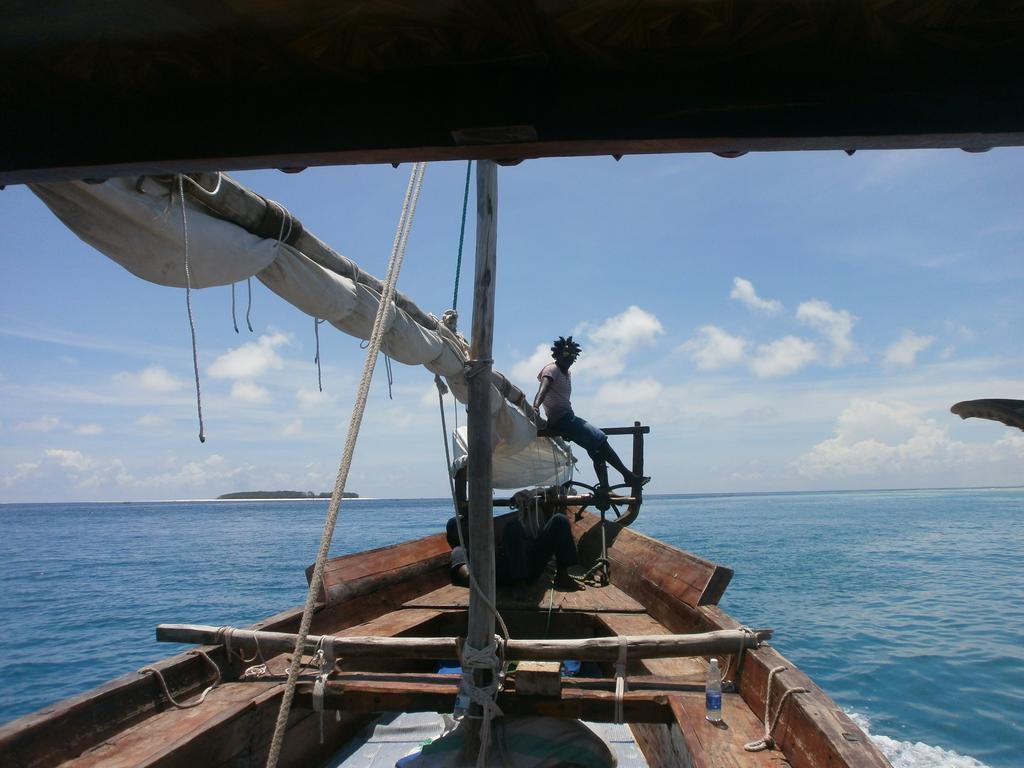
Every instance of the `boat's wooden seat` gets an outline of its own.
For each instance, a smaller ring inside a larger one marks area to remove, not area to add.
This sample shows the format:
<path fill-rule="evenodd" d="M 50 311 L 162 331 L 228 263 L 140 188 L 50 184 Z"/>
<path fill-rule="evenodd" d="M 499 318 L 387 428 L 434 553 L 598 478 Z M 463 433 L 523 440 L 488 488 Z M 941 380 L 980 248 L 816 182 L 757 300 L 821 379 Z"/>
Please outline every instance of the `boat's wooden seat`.
<path fill-rule="evenodd" d="M 564 592 L 551 589 L 543 579 L 529 585 L 512 588 L 498 588 L 497 593 L 497 603 L 499 610 L 544 610 L 586 612 L 642 613 L 645 609 L 641 604 L 614 586 L 587 589 L 575 592 Z M 468 607 L 469 589 L 452 585 L 447 585 L 403 603 L 405 608 L 455 609 Z"/>
<path fill-rule="evenodd" d="M 684 682 L 691 682 L 695 684 L 703 684 L 705 675 L 706 665 L 700 658 L 667 658 L 665 659 L 646 659 L 637 661 L 635 667 L 653 676 L 677 678 Z M 606 613 L 595 616 L 596 620 L 615 635 L 660 635 L 672 633 L 646 613 Z"/>

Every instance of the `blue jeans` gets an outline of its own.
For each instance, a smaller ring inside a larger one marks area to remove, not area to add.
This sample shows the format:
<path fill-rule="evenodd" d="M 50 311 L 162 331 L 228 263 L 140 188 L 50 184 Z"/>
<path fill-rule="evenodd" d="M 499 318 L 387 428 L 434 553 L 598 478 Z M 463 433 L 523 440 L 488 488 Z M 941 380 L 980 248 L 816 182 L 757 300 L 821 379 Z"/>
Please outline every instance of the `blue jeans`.
<path fill-rule="evenodd" d="M 570 410 L 555 421 L 548 424 L 549 430 L 581 446 L 593 457 L 596 450 L 608 440 L 607 436 L 602 431 L 576 415 Z"/>

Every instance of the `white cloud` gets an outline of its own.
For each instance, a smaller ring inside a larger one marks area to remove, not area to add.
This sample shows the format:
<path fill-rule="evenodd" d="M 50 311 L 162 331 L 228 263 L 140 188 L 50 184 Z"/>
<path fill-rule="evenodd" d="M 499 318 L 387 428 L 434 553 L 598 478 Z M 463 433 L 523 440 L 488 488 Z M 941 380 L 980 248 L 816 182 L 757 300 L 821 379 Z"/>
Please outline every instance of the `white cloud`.
<path fill-rule="evenodd" d="M 84 471 L 95 465 L 93 461 L 78 451 L 62 449 L 49 449 L 44 452 L 45 457 L 51 460 L 61 467 L 78 472 Z"/>
<path fill-rule="evenodd" d="M 788 336 L 765 345 L 759 346 L 756 354 L 750 363 L 750 368 L 759 378 L 770 378 L 793 374 L 809 363 L 817 359 L 819 355 L 817 347 L 813 342 L 793 336 Z"/>
<path fill-rule="evenodd" d="M 730 293 L 730 298 L 739 301 L 750 309 L 770 314 L 774 314 L 782 311 L 783 307 L 780 301 L 764 299 L 758 296 L 751 282 L 743 278 L 734 277 L 734 289 Z"/>
<path fill-rule="evenodd" d="M 15 471 L 13 474 L 3 477 L 0 483 L 5 487 L 11 487 L 22 481 L 36 477 L 39 473 L 41 463 L 37 462 L 22 462 L 15 465 Z"/>
<path fill-rule="evenodd" d="M 915 363 L 917 354 L 929 347 L 934 341 L 934 336 L 919 336 L 910 330 L 904 330 L 900 338 L 888 347 L 885 353 L 884 360 L 887 365 L 900 366 L 911 366 Z"/>
<path fill-rule="evenodd" d="M 163 417 L 153 414 L 144 414 L 136 419 L 133 423 L 137 426 L 151 428 L 166 426 L 167 420 Z"/>
<path fill-rule="evenodd" d="M 43 432 L 50 432 L 63 425 L 59 417 L 49 416 L 42 416 L 38 418 L 30 421 L 18 423 L 13 426 L 14 431 Z"/>
<path fill-rule="evenodd" d="M 303 388 L 296 390 L 296 399 L 300 407 L 305 410 L 312 410 L 333 405 L 336 399 L 336 396 L 318 390 Z"/>
<path fill-rule="evenodd" d="M 656 337 L 664 332 L 664 328 L 656 316 L 632 304 L 626 311 L 608 319 L 588 335 L 597 345 L 614 347 L 631 346 L 651 346 L 655 341 Z"/>
<path fill-rule="evenodd" d="M 655 315 L 633 305 L 623 312 L 607 319 L 596 326 L 588 323 L 581 323 L 572 334 L 582 347 L 582 353 L 573 368 L 573 373 L 592 374 L 602 378 L 610 378 L 618 375 L 625 369 L 628 356 L 635 348 L 654 345 L 657 337 L 664 333 L 664 327 Z M 511 377 L 514 382 L 522 382 L 521 386 L 529 389 L 536 380 L 537 373 L 552 360 L 549 344 L 539 344 L 528 359 L 516 363 L 511 369 Z"/>
<path fill-rule="evenodd" d="M 288 423 L 281 428 L 281 434 L 287 436 L 295 436 L 301 434 L 303 431 L 303 423 L 301 419 L 297 419 Z"/>
<path fill-rule="evenodd" d="M 235 381 L 232 386 L 231 397 L 242 402 L 253 404 L 268 404 L 271 400 L 270 392 L 265 388 L 249 381 Z"/>
<path fill-rule="evenodd" d="M 748 342 L 744 339 L 730 334 L 714 325 L 705 325 L 698 330 L 697 335 L 683 344 L 679 349 L 689 354 L 699 370 L 713 370 L 737 364 L 743 360 Z"/>
<path fill-rule="evenodd" d="M 610 407 L 628 405 L 636 405 L 654 402 L 661 398 L 664 388 L 661 383 L 651 377 L 639 380 L 619 380 L 603 383 L 593 398 L 598 407 Z"/>
<path fill-rule="evenodd" d="M 170 467 L 167 471 L 160 474 L 136 480 L 135 484 L 141 487 L 167 489 L 174 495 L 180 498 L 182 493 L 197 492 L 215 495 L 225 492 L 217 489 L 230 486 L 232 480 L 243 474 L 243 468 L 229 466 L 221 455 L 214 454 L 201 461 L 187 462 L 179 467 L 176 460 L 172 459 L 167 462 Z"/>
<path fill-rule="evenodd" d="M 657 336 L 664 333 L 663 325 L 655 315 L 633 305 L 623 312 L 606 320 L 594 329 L 584 323 L 577 331 L 590 341 L 589 350 L 586 344 L 575 369 L 585 373 L 591 373 L 604 378 L 614 377 L 625 369 L 627 356 L 636 348 L 654 345 Z"/>
<path fill-rule="evenodd" d="M 530 384 L 536 381 L 536 376 L 543 367 L 553 361 L 549 344 L 539 344 L 529 358 L 513 365 L 511 372 L 513 382 L 523 382 L 522 386 L 529 388 Z"/>
<path fill-rule="evenodd" d="M 101 434 L 105 431 L 101 425 L 91 423 L 89 424 L 83 424 L 74 429 L 74 434 L 85 436 L 92 436 Z"/>
<path fill-rule="evenodd" d="M 829 303 L 821 300 L 814 299 L 800 304 L 796 314 L 797 319 L 822 333 L 833 344 L 830 359 L 832 365 L 840 365 L 853 351 L 852 330 L 856 318 L 849 311 L 833 309 Z"/>
<path fill-rule="evenodd" d="M 114 375 L 114 380 L 130 387 L 137 388 L 156 393 L 167 393 L 175 391 L 185 386 L 185 382 L 177 378 L 163 367 L 159 365 L 152 365 L 138 372 L 120 372 Z"/>
<path fill-rule="evenodd" d="M 264 335 L 254 342 L 249 342 L 227 352 L 216 359 L 208 368 L 210 375 L 216 378 L 247 379 L 258 377 L 272 369 L 277 370 L 283 368 L 283 362 L 276 349 L 288 343 L 289 337 L 281 332 L 269 335 Z"/>
<path fill-rule="evenodd" d="M 951 424 L 940 424 L 922 414 L 920 410 L 904 402 L 855 399 L 838 416 L 834 430 L 835 437 L 822 441 L 798 458 L 794 465 L 801 476 L 814 478 L 827 477 L 839 478 L 868 477 L 877 483 L 950 482 L 962 482 L 961 478 L 985 478 L 987 472 L 998 466 L 1018 466 L 1024 459 L 1024 435 L 1007 431 L 1004 437 L 990 444 L 969 444 L 950 438 L 949 431 Z"/>

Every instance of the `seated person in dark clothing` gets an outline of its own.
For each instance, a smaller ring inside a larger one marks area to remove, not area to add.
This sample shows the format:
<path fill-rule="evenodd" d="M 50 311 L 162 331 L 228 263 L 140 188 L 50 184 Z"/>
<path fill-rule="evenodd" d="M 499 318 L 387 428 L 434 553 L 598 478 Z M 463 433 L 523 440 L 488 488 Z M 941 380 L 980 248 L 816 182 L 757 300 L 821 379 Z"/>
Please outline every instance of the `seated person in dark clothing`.
<path fill-rule="evenodd" d="M 496 585 L 501 586 L 516 586 L 532 582 L 543 573 L 553 555 L 556 561 L 555 589 L 570 591 L 585 588 L 569 575 L 568 568 L 578 563 L 577 549 L 572 535 L 570 522 L 564 514 L 557 513 L 552 515 L 535 537 L 531 537 L 527 527 L 516 517 L 509 518 L 501 531 L 496 530 L 495 567 Z M 452 548 L 451 563 L 452 583 L 462 586 L 469 586 L 469 574 L 466 550 L 460 545 L 456 521 L 454 517 L 447 522 L 447 541 Z M 463 534 L 467 535 L 464 521 Z"/>

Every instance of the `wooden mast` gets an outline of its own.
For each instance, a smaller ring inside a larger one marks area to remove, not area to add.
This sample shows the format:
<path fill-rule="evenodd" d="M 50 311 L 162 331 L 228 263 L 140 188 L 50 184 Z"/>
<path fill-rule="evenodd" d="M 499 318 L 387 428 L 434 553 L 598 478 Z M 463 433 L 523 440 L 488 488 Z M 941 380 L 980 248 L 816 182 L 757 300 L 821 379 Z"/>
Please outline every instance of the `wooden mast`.
<path fill-rule="evenodd" d="M 473 367 L 468 378 L 468 523 L 470 547 L 470 568 L 477 585 L 491 603 L 495 604 L 494 532 L 492 512 L 493 489 L 492 484 L 491 383 L 495 287 L 496 248 L 497 168 L 494 161 L 482 160 L 477 163 L 477 210 L 475 271 L 470 360 Z M 483 648 L 493 642 L 495 618 L 476 591 L 470 590 L 467 643 L 475 648 Z M 466 758 L 475 763 L 480 741 L 480 707 L 474 704 L 469 712 L 476 717 L 466 718 Z M 490 673 L 478 670 L 474 674 L 474 682 L 477 686 L 490 684 Z"/>

